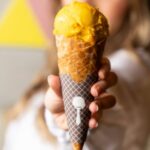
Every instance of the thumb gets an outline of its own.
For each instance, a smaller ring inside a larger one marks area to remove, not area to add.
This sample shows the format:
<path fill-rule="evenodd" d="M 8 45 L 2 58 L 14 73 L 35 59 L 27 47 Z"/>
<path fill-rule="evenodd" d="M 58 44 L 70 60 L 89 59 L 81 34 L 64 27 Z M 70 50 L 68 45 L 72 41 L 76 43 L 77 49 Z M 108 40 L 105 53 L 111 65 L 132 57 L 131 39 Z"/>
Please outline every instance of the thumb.
<path fill-rule="evenodd" d="M 49 77 L 48 75 L 48 82 L 49 86 L 53 89 L 56 94 L 57 95 L 61 97 L 62 97 L 61 86 L 60 82 L 60 78 L 58 76 L 54 75 L 50 75 Z"/>
<path fill-rule="evenodd" d="M 58 76 L 56 76 L 52 75 L 48 77 L 48 82 L 50 86 L 50 87 L 47 92 L 45 96 L 45 105 L 46 107 L 50 112 L 55 114 L 56 113 L 62 113 L 64 111 L 64 107 L 62 98 L 60 81 Z"/>

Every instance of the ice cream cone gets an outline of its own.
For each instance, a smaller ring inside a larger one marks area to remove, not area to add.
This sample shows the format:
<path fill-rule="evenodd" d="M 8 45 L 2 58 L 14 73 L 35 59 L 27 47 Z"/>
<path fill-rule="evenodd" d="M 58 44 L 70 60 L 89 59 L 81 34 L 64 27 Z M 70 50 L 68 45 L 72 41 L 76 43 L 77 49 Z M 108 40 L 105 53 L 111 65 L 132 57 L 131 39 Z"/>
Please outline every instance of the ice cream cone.
<path fill-rule="evenodd" d="M 90 89 L 92 84 L 94 84 L 97 80 L 97 69 L 98 71 L 97 61 L 100 60 L 104 47 L 104 41 L 93 45 L 93 41 L 90 43 L 83 42 L 78 39 L 71 38 L 67 38 L 63 36 L 56 36 L 56 42 L 58 50 L 58 63 L 60 72 L 60 76 L 62 88 L 63 97 L 67 119 L 71 141 L 73 145 L 73 149 L 76 150 L 82 150 L 83 145 L 86 139 L 88 128 L 88 124 L 90 117 L 89 105 L 93 99 L 92 95 L 90 93 Z M 77 115 L 77 110 L 80 106 L 80 119 L 78 122 Z M 81 102 L 82 100 L 85 102 Z M 75 102 L 75 101 L 79 101 L 79 102 Z"/>
<path fill-rule="evenodd" d="M 106 39 L 108 35 L 108 26 L 107 21 L 103 15 L 96 9 L 92 7 L 86 3 L 73 2 L 73 3 L 65 7 L 61 10 L 56 17 L 54 27 L 55 25 L 54 31 L 56 38 L 56 44 L 58 51 L 58 63 L 60 78 L 61 79 L 62 93 L 64 102 L 65 112 L 67 117 L 67 121 L 69 129 L 70 137 L 73 146 L 73 150 L 82 150 L 85 141 L 87 136 L 89 119 L 91 115 L 89 109 L 89 104 L 93 101 L 93 97 L 90 93 L 91 86 L 97 81 L 97 72 L 99 68 L 99 63 L 102 56 Z M 85 19 L 89 16 L 88 20 Z"/>
<path fill-rule="evenodd" d="M 77 143 L 78 144 L 74 143 L 73 146 L 73 150 L 82 150 L 83 146 L 83 144 L 79 143 L 81 144 Z"/>

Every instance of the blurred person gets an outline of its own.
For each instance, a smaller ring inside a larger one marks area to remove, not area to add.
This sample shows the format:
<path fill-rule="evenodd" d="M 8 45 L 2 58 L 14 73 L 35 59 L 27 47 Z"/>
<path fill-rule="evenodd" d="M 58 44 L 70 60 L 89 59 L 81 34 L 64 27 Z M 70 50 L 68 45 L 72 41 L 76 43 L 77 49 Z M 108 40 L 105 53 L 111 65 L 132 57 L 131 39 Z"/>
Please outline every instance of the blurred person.
<path fill-rule="evenodd" d="M 115 83 L 116 79 L 115 75 L 110 72 L 110 64 L 105 60 L 106 63 L 103 71 L 101 68 L 99 75 L 101 81 L 93 85 L 91 92 L 95 97 L 93 90 L 97 91 L 99 99 L 98 103 L 95 101 L 91 104 L 89 109 L 96 117 L 92 117 L 89 123 L 90 128 L 97 128 L 90 131 L 90 136 L 88 136 L 84 149 L 97 150 L 142 150 L 146 149 L 150 131 L 150 120 L 148 115 L 150 112 L 150 100 L 149 102 L 150 95 L 149 91 L 150 85 L 150 81 L 149 77 L 150 69 L 149 53 L 150 49 L 149 28 L 150 25 L 149 16 L 148 0 L 141 1 L 139 0 L 96 0 L 90 1 L 86 0 L 91 4 L 100 8 L 100 9 L 108 19 L 110 26 L 110 30 L 111 34 L 106 46 L 106 50 L 114 51 L 120 49 L 111 56 L 110 58 L 112 65 L 112 69 L 119 75 L 119 82 L 116 87 L 110 91 L 117 97 L 118 103 L 113 109 L 103 111 L 103 116 L 101 119 L 101 107 L 105 108 L 110 107 L 114 104 L 114 97 L 108 93 L 102 93 L 102 90 L 106 89 L 111 85 Z M 63 106 L 60 87 L 59 77 L 52 75 L 48 78 L 50 87 L 46 95 L 45 105 L 49 111 L 46 111 L 46 120 L 44 117 L 44 111 L 45 109 L 43 103 L 45 92 L 48 87 L 46 77 L 47 79 L 48 74 L 57 74 L 57 67 L 52 62 L 53 57 L 51 50 L 48 60 L 48 65 L 41 77 L 37 79 L 19 102 L 10 112 L 10 117 L 13 118 L 9 124 L 6 133 L 4 148 L 4 150 L 34 149 L 56 149 L 59 142 L 60 146 L 58 149 L 71 150 L 70 143 L 68 136 L 67 127 Z M 70 1 L 63 0 L 61 4 L 65 4 Z M 96 107 L 99 107 L 99 111 L 96 111 Z M 46 125 L 47 120 L 49 131 Z"/>
<path fill-rule="evenodd" d="M 101 0 L 97 1 L 96 0 L 92 1 L 87 1 L 100 9 L 108 19 L 110 26 L 110 30 L 111 34 L 108 40 L 107 44 L 106 49 L 112 51 L 119 49 L 118 51 L 113 54 L 110 58 L 112 65 L 112 69 L 118 74 L 119 78 L 119 82 L 116 87 L 111 90 L 112 93 L 116 95 L 118 102 L 114 109 L 104 111 L 102 120 L 100 123 L 98 118 L 95 118 L 95 124 L 99 122 L 100 126 L 97 130 L 91 131 L 91 136 L 88 137 L 87 143 L 89 150 L 143 150 L 147 149 L 148 141 L 150 134 L 150 120 L 149 116 L 150 110 L 150 100 L 149 102 L 150 95 L 149 91 L 150 87 L 150 80 L 149 76 L 150 72 L 150 37 L 149 39 L 150 31 L 150 9 L 149 11 L 150 1 L 146 0 L 142 1 L 136 0 L 127 1 L 129 0 Z M 50 87 L 47 93 L 46 102 L 46 106 L 53 115 L 57 124 L 60 128 L 67 129 L 67 124 L 65 118 L 63 109 L 60 111 L 55 111 L 59 107 L 63 107 L 60 84 L 54 85 L 54 79 L 56 81 L 56 77 L 50 77 Z M 62 1 L 66 4 L 70 1 Z M 98 114 L 93 111 L 94 115 Z M 59 103 L 59 106 L 55 105 Z M 59 82 L 58 78 L 57 82 Z"/>

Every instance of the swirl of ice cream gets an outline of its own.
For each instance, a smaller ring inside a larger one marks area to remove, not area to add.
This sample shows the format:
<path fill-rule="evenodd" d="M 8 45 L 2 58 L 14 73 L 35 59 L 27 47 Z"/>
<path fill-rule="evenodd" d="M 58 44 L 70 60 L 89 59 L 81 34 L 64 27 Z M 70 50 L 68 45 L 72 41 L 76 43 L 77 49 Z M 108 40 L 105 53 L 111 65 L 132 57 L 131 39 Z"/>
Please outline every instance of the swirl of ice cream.
<path fill-rule="evenodd" d="M 54 25 L 54 34 L 57 35 L 63 35 L 66 37 L 78 36 L 79 37 L 86 42 L 93 40 L 93 38 L 96 38 L 96 40 L 100 40 L 105 39 L 108 35 L 108 24 L 106 19 L 104 15 L 98 11 L 99 10 L 95 8 L 86 3 L 74 1 L 68 5 L 64 6 L 58 13 L 55 18 Z"/>
<path fill-rule="evenodd" d="M 58 13 L 55 18 L 54 25 L 54 33 L 56 37 L 56 43 L 58 51 L 58 63 L 60 74 L 67 74 L 71 76 L 73 80 L 77 82 L 81 82 L 85 80 L 87 76 L 97 71 L 97 62 L 100 58 L 103 52 L 105 42 L 109 32 L 108 31 L 108 25 L 107 20 L 103 14 L 98 11 L 99 10 L 95 8 L 86 3 L 74 1 L 68 5 L 64 6 Z"/>

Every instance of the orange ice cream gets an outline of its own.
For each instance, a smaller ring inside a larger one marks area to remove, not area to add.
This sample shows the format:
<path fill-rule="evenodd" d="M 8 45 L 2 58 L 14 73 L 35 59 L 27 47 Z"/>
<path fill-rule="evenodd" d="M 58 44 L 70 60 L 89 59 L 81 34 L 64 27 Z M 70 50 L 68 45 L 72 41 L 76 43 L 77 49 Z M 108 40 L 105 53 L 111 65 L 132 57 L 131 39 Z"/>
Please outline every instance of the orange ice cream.
<path fill-rule="evenodd" d="M 58 13 L 55 18 L 54 27 L 54 34 L 57 35 L 63 35 L 66 37 L 79 36 L 83 41 L 88 42 L 92 40 L 95 36 L 98 37 L 99 41 L 101 39 L 105 39 L 108 35 L 108 26 L 107 21 L 103 14 L 98 11 L 99 10 L 95 8 L 86 3 L 74 1 L 68 5 L 64 6 Z"/>
<path fill-rule="evenodd" d="M 97 55 L 99 54 L 98 49 L 104 49 L 99 46 L 101 43 L 105 42 L 108 35 L 108 25 L 107 20 L 103 14 L 98 11 L 99 10 L 95 8 L 86 3 L 74 1 L 68 5 L 64 6 L 58 13 L 55 18 L 54 25 L 54 31 L 53 31 L 56 37 L 56 42 L 58 50 L 58 62 L 60 74 L 69 74 L 75 82 L 80 82 L 86 79 L 86 77 L 96 71 L 97 67 L 96 68 L 96 64 L 98 57 Z"/>
<path fill-rule="evenodd" d="M 74 1 L 73 2 L 65 6 L 60 10 L 56 16 L 54 23 L 54 32 L 56 39 L 56 45 L 58 50 L 57 55 L 58 53 L 58 64 L 60 77 L 62 88 L 62 92 L 67 120 L 70 135 L 70 139 L 74 150 L 82 150 L 84 143 L 86 139 L 88 128 L 88 122 L 91 115 L 89 111 L 89 104 L 93 98 L 90 92 L 91 85 L 93 85 L 97 80 L 97 74 L 99 67 L 99 63 L 103 53 L 105 42 L 107 38 L 108 34 L 108 25 L 107 20 L 104 15 L 95 8 L 86 3 Z"/>

